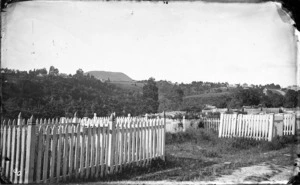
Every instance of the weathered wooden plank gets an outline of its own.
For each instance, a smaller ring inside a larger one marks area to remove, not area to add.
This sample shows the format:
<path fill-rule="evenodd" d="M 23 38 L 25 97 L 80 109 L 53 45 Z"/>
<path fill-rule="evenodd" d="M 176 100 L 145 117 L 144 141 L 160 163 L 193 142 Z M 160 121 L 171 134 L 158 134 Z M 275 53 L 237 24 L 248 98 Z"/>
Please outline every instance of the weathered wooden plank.
<path fill-rule="evenodd" d="M 70 147 L 69 164 L 69 179 L 73 179 L 74 177 L 74 168 L 75 156 L 74 157 L 75 150 L 74 152 L 76 140 L 75 136 L 74 136 L 76 131 L 76 127 L 72 125 L 71 124 L 69 128 L 70 130 Z"/>
<path fill-rule="evenodd" d="M 95 169 L 96 167 L 95 172 L 95 178 L 97 179 L 99 176 L 100 170 L 101 172 L 100 167 L 100 157 L 101 149 L 100 145 L 101 141 L 101 134 L 100 125 L 97 124 L 97 126 L 95 132 L 96 139 L 95 148 Z"/>
<path fill-rule="evenodd" d="M 49 150 L 50 140 L 51 128 L 52 127 L 48 126 L 46 128 L 46 135 L 45 144 L 44 157 L 43 168 L 43 172 L 42 181 L 45 183 L 47 183 L 49 168 L 48 169 L 49 161 Z"/>
<path fill-rule="evenodd" d="M 55 180 L 54 170 L 55 168 L 55 164 L 57 160 L 57 153 L 56 155 L 57 147 L 57 132 L 58 128 L 57 126 L 53 126 L 52 132 L 51 134 L 53 138 L 51 148 L 51 153 L 50 170 L 50 181 L 52 184 Z"/>
<path fill-rule="evenodd" d="M 131 161 L 132 145 L 132 131 L 131 118 L 130 121 L 128 124 L 128 134 L 127 138 L 128 136 L 128 142 L 127 140 L 128 144 L 128 148 L 127 159 L 127 164 L 130 165 Z"/>
<path fill-rule="evenodd" d="M 69 144 L 68 140 L 69 138 L 68 127 L 69 127 L 67 124 L 63 130 L 64 133 L 63 138 L 63 166 L 62 173 L 63 171 L 62 175 L 63 181 L 66 181 L 67 179 L 67 170 L 68 166 L 69 150 Z"/>
<path fill-rule="evenodd" d="M 7 147 L 6 154 L 5 156 L 10 159 L 11 157 L 11 141 L 12 129 L 11 122 L 9 119 L 8 123 L 7 136 Z M 9 162 L 6 166 L 5 171 L 5 176 L 9 179 L 10 177 L 9 176 L 10 172 L 9 174 L 10 170 L 10 164 Z"/>
<path fill-rule="evenodd" d="M 141 166 L 142 164 L 142 123 L 140 119 L 138 122 L 138 138 L 139 142 L 138 153 L 138 165 Z"/>
<path fill-rule="evenodd" d="M 18 169 L 15 168 L 15 160 L 16 140 L 15 142 L 16 134 L 16 127 L 15 120 L 13 120 L 13 123 L 11 128 L 12 136 L 10 144 L 11 145 L 11 149 L 10 166 L 10 173 L 9 178 L 10 176 L 10 181 L 12 182 L 14 181 L 15 173 L 18 173 Z"/>
<path fill-rule="evenodd" d="M 19 123 L 16 129 L 16 137 L 15 135 L 16 139 L 16 160 L 15 169 L 19 172 L 16 175 L 15 179 L 14 179 L 13 183 L 15 183 L 15 184 L 19 182 L 19 177 L 21 172 L 20 169 L 20 151 L 21 135 L 21 131 L 20 129 L 22 121 L 21 120 L 17 120 L 20 121 L 17 123 Z"/>
<path fill-rule="evenodd" d="M 95 178 L 95 154 L 96 152 L 95 147 L 96 133 L 95 135 L 96 128 L 94 124 L 91 128 L 91 142 L 90 153 L 91 157 L 90 159 L 91 163 L 90 164 L 91 168 L 91 172 L 90 176 L 91 178 Z"/>
<path fill-rule="evenodd" d="M 152 156 L 152 127 L 153 119 L 150 119 L 148 123 L 148 147 L 149 151 L 147 152 L 149 153 L 148 160 L 149 158 L 148 163 L 149 164 L 150 164 L 152 159 L 151 160 Z"/>
<path fill-rule="evenodd" d="M 225 114 L 221 113 L 220 118 L 219 132 L 219 136 L 220 138 L 223 137 L 223 133 L 224 121 L 224 115 Z"/>
<path fill-rule="evenodd" d="M 124 153 L 123 154 L 124 148 L 124 126 L 123 126 L 124 124 L 121 120 L 120 123 L 120 152 L 119 161 L 120 167 L 120 171 L 121 173 L 123 169 L 123 165 L 124 157 L 123 159 Z"/>
<path fill-rule="evenodd" d="M 62 150 L 63 148 L 62 144 L 63 140 L 62 135 L 64 128 L 65 127 L 61 126 L 58 129 L 57 133 L 58 137 L 57 142 L 57 153 L 56 170 L 56 182 L 59 182 L 61 178 L 61 172 L 62 162 L 61 158 L 63 154 Z"/>
<path fill-rule="evenodd" d="M 160 142 L 161 138 L 160 140 L 161 136 L 161 119 L 158 119 L 157 122 L 157 150 L 156 154 L 157 152 L 157 157 L 160 157 L 160 148 L 161 144 L 160 146 L 161 143 Z"/>
<path fill-rule="evenodd" d="M 105 156 L 104 156 L 106 153 L 104 149 L 105 149 L 105 128 L 103 125 L 101 128 L 101 134 L 100 138 L 101 144 L 100 159 L 100 177 L 103 177 L 104 175 L 104 170 L 105 170 L 104 166 L 105 160 Z"/>
<path fill-rule="evenodd" d="M 132 148 L 131 149 L 131 157 L 130 155 L 131 159 L 131 164 L 134 164 L 135 160 L 135 121 L 136 120 L 132 119 L 131 134 L 131 141 L 132 139 L 131 144 Z"/>
<path fill-rule="evenodd" d="M 110 174 L 113 174 L 114 173 L 115 157 L 116 140 L 116 132 L 115 134 L 116 130 L 115 131 L 116 127 L 116 124 L 115 117 L 113 114 L 110 119 L 111 123 L 111 140 L 110 145 L 111 149 L 111 153 L 110 168 Z"/>
<path fill-rule="evenodd" d="M 1 156 L 5 156 L 6 142 L 6 120 L 3 120 L 2 124 L 0 126 L 1 127 L 0 140 L 1 146 L 0 146 L 2 150 L 0 152 L 1 152 Z M 4 157 L 3 157 L 0 162 L 0 166 L 2 170 L 3 169 L 1 172 L 1 176 L 2 174 L 3 173 L 4 173 L 5 166 L 5 162 Z"/>
<path fill-rule="evenodd" d="M 148 132 L 148 120 L 145 120 L 144 125 L 144 139 L 143 137 L 144 141 L 144 162 L 143 166 L 146 166 L 148 161 L 147 162 L 148 158 L 148 154 L 147 156 L 148 152 L 148 144 L 147 140 Z"/>
<path fill-rule="evenodd" d="M 128 122 L 126 121 L 124 121 L 124 136 L 123 134 L 124 138 L 123 136 L 124 142 L 124 166 L 126 166 L 128 161 Z"/>
<path fill-rule="evenodd" d="M 105 127 L 105 138 L 104 136 L 105 140 L 105 164 L 104 175 L 106 176 L 109 172 L 109 156 L 108 158 L 109 154 L 109 138 L 110 132 L 109 134 L 110 130 L 109 127 Z"/>
<path fill-rule="evenodd" d="M 115 172 L 116 174 L 119 170 L 119 127 L 120 126 L 116 125 L 115 130 L 115 141 L 114 156 L 115 161 L 114 162 L 115 168 Z"/>
<path fill-rule="evenodd" d="M 27 129 L 26 127 L 28 126 L 23 126 L 21 132 L 22 132 L 21 141 L 21 160 L 20 167 L 21 175 L 20 173 L 19 183 L 24 183 L 25 167 L 25 162 L 26 154 L 25 152 L 26 142 L 25 138 L 27 133 L 26 131 Z"/>
<path fill-rule="evenodd" d="M 89 124 L 87 127 L 87 136 L 86 134 L 87 139 L 87 143 L 85 156 L 86 158 L 85 162 L 86 166 L 85 167 L 86 171 L 85 174 L 85 178 L 88 179 L 90 175 L 91 166 L 90 165 L 90 157 L 91 141 L 91 128 Z"/>
<path fill-rule="evenodd" d="M 273 137 L 273 133 L 274 121 L 274 114 L 270 114 L 269 119 L 269 129 L 268 133 L 269 131 L 268 137 L 268 141 L 272 141 Z"/>
<path fill-rule="evenodd" d="M 81 131 L 80 133 L 81 128 L 82 127 L 78 124 L 75 129 L 76 133 L 75 138 L 75 146 L 74 163 L 74 171 L 75 171 L 74 173 L 75 179 L 79 178 L 80 161 L 80 150 L 81 146 L 80 139 Z"/>
<path fill-rule="evenodd" d="M 80 178 L 83 178 L 84 176 L 84 151 L 86 150 L 84 150 L 86 146 L 86 141 L 85 137 L 86 129 L 85 127 L 82 127 L 82 134 L 80 136 L 80 142 L 81 140 L 80 145 L 81 143 L 80 152 L 80 160 L 79 164 L 80 168 Z"/>

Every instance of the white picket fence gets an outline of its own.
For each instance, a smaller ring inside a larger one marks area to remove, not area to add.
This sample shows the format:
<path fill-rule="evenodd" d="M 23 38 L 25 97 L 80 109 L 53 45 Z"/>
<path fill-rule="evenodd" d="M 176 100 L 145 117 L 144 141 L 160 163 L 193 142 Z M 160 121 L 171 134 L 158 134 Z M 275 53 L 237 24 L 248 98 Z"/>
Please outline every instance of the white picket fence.
<path fill-rule="evenodd" d="M 104 118 L 97 122 L 89 121 L 89 124 L 78 124 L 80 120 L 76 123 L 71 119 L 65 119 L 63 124 L 57 120 L 34 120 L 32 117 L 27 123 L 23 118 L 16 121 L 4 121 L 1 125 L 1 134 L 0 138 L 1 150 L 0 151 L 3 157 L 8 157 L 10 161 L 1 161 L 2 174 L 14 183 L 52 183 L 75 179 L 101 178 L 109 174 L 113 174 L 121 172 L 127 166 L 135 165 L 140 166 L 146 166 L 150 164 L 153 159 L 161 158 L 165 160 L 165 123 L 164 119 L 160 119 L 120 118 L 115 119 L 112 115 L 110 119 Z"/>
<path fill-rule="evenodd" d="M 275 135 L 294 135 L 296 128 L 296 114 L 283 114 L 283 123 L 277 122 L 275 125 L 274 118 L 274 114 L 245 115 L 241 114 L 221 114 L 220 120 L 219 133 L 219 137 L 237 137 L 250 138 L 258 140 L 266 140 L 271 141 Z"/>
<path fill-rule="evenodd" d="M 220 120 L 219 118 L 208 118 L 204 117 L 203 120 L 205 130 L 206 129 L 212 130 L 218 132 L 219 128 Z"/>
<path fill-rule="evenodd" d="M 283 117 L 283 135 L 295 135 L 296 129 L 297 125 L 296 127 L 296 115 L 294 114 L 284 114 Z"/>

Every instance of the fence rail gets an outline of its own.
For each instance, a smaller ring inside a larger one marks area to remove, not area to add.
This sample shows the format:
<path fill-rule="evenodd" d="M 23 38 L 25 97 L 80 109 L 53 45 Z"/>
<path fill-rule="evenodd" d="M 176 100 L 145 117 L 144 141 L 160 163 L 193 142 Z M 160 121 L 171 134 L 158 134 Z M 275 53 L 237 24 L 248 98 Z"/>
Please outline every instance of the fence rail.
<path fill-rule="evenodd" d="M 77 123 L 72 119 L 67 119 L 62 123 L 57 120 L 35 120 L 32 118 L 27 122 L 23 119 L 4 121 L 1 125 L 1 131 L 0 142 L 2 151 L 0 151 L 3 157 L 7 157 L 11 160 L 7 162 L 2 159 L 1 164 L 2 172 L 4 176 L 14 183 L 51 183 L 64 181 L 69 179 L 100 178 L 106 175 L 121 172 L 126 166 L 134 164 L 140 166 L 146 166 L 150 164 L 153 159 L 160 158 L 165 159 L 165 119 L 154 119 L 122 118 L 116 119 L 112 116 L 109 118 L 102 119 L 102 122 L 88 121 L 89 124 L 79 124 L 81 120 L 75 120 Z"/>

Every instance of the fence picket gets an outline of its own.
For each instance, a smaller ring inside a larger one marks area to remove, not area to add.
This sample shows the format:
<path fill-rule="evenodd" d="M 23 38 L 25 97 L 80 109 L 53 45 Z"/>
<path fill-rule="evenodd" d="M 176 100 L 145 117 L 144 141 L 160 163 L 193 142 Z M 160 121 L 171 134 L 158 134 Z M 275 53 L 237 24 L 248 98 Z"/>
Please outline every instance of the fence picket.
<path fill-rule="evenodd" d="M 91 148 L 91 128 L 89 124 L 88 123 L 87 130 L 87 134 L 86 139 L 87 137 L 86 145 L 85 160 L 86 158 L 85 163 L 85 170 L 86 168 L 85 172 L 86 170 L 85 178 L 88 179 L 90 174 L 91 169 L 90 160 L 91 150 L 90 152 Z"/>
<path fill-rule="evenodd" d="M 11 143 L 11 150 L 10 165 L 10 181 L 13 182 L 14 180 L 14 176 L 15 178 L 14 172 L 16 172 L 15 165 L 14 167 L 15 163 L 15 151 L 16 143 L 15 141 L 16 137 L 16 133 L 15 120 L 13 120 L 13 122 L 11 130 L 12 134 Z"/>
<path fill-rule="evenodd" d="M 69 177 L 71 180 L 74 176 L 74 162 L 76 161 L 74 156 L 75 142 L 76 140 L 75 139 L 74 132 L 76 131 L 76 127 L 72 125 L 70 127 L 70 148 L 69 163 Z"/>
<path fill-rule="evenodd" d="M 57 135 L 58 135 L 57 142 L 57 154 L 56 169 L 56 182 L 59 182 L 60 181 L 61 173 L 61 163 L 62 165 L 61 158 L 62 154 L 63 156 L 62 149 L 62 136 L 63 128 L 62 126 L 58 128 Z"/>
<path fill-rule="evenodd" d="M 63 130 L 64 134 L 63 135 L 63 160 L 62 177 L 63 181 L 66 181 L 67 179 L 67 174 L 68 160 L 69 156 L 68 143 L 69 143 L 68 140 L 69 131 L 68 129 L 68 125 L 66 125 Z"/>
<path fill-rule="evenodd" d="M 27 132 L 26 131 L 26 127 L 28 126 L 22 126 L 22 131 L 21 129 L 22 134 L 21 139 L 21 154 L 20 171 L 21 171 L 19 179 L 19 183 L 24 183 L 25 169 L 24 170 L 25 166 L 25 157 L 26 155 L 25 150 L 26 144 L 26 140 L 25 140 Z M 7 144 L 9 144 L 8 142 Z"/>
<path fill-rule="evenodd" d="M 20 120 L 18 120 L 18 125 L 16 129 L 16 161 L 15 168 L 18 172 L 18 173 L 15 178 L 13 182 L 14 184 L 18 183 L 19 179 L 19 174 L 21 173 L 20 168 L 20 158 L 23 156 L 20 156 L 20 146 L 21 140 L 20 142 L 21 136 L 21 130 L 22 124 L 21 126 L 22 121 Z M 3 151 L 3 147 L 1 145 L 1 147 Z M 1 129 L 2 129 L 2 125 L 1 124 Z M 1 131 L 1 136 L 2 134 L 2 130 Z"/>
<path fill-rule="evenodd" d="M 119 124 L 120 128 L 120 151 L 119 160 L 120 168 L 120 172 L 122 172 L 123 168 L 123 160 L 124 162 L 123 158 L 124 154 L 123 155 L 124 147 L 124 138 L 123 140 L 124 136 L 124 129 L 123 125 L 124 126 L 122 121 L 121 120 Z"/>
<path fill-rule="evenodd" d="M 52 132 L 53 138 L 52 144 L 51 147 L 51 154 L 50 169 L 50 182 L 53 183 L 54 181 L 54 171 L 55 163 L 57 159 L 56 153 L 57 147 L 56 149 L 57 145 L 57 128 L 58 130 L 57 126 L 53 126 Z"/>
<path fill-rule="evenodd" d="M 99 171 L 100 167 L 99 165 L 100 161 L 100 133 L 101 135 L 100 131 L 100 127 L 98 124 L 95 128 L 95 173 L 94 177 L 97 179 L 99 177 L 100 169 Z"/>
<path fill-rule="evenodd" d="M 74 164 L 75 178 L 79 178 L 80 162 L 80 158 L 81 158 L 80 154 L 81 148 L 81 126 L 78 124 L 76 127 L 76 135 L 75 139 L 76 139 L 75 147 Z"/>
<path fill-rule="evenodd" d="M 47 183 L 48 175 L 48 168 L 49 160 L 48 155 L 49 157 L 49 152 L 50 138 L 51 128 L 52 127 L 48 126 L 46 128 L 46 134 L 45 145 L 44 156 L 43 160 L 44 158 L 43 167 L 43 172 L 42 181 L 45 183 Z"/>
<path fill-rule="evenodd" d="M 101 144 L 100 159 L 100 177 L 103 177 L 104 175 L 104 156 L 105 152 L 104 154 L 105 140 L 105 129 L 104 125 L 103 125 L 100 130 L 101 130 L 101 134 L 100 138 L 101 136 L 100 142 L 101 140 Z"/>
<path fill-rule="evenodd" d="M 82 127 L 81 128 L 82 133 L 81 131 L 80 135 L 80 156 L 79 165 L 80 173 L 79 171 L 80 175 L 80 178 L 83 178 L 84 176 L 85 171 L 84 168 L 84 150 L 86 146 L 85 137 L 84 133 L 86 133 L 86 130 L 84 126 Z"/>
<path fill-rule="evenodd" d="M 11 131 L 12 125 L 11 127 L 11 122 L 9 119 L 8 123 L 7 136 L 7 146 L 6 155 L 3 155 L 10 159 L 11 158 L 10 153 L 11 155 L 11 144 L 10 146 L 11 140 Z M 10 169 L 10 165 L 8 164 L 10 163 L 6 164 L 5 174 L 8 179 L 10 178 L 9 175 Z"/>
<path fill-rule="evenodd" d="M 109 172 L 109 156 L 108 158 L 109 154 L 108 156 L 109 152 L 108 154 L 109 150 L 109 134 L 110 130 L 109 127 L 106 127 L 105 130 L 105 157 L 104 155 L 105 159 L 105 166 L 104 175 L 106 176 Z"/>

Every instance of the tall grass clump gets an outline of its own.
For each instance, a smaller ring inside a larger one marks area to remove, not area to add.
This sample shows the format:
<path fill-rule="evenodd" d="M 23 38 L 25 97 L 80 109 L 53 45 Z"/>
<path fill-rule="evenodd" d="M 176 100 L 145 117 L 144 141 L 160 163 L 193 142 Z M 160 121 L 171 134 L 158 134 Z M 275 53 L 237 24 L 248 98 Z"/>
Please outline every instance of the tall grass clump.
<path fill-rule="evenodd" d="M 188 128 L 185 132 L 171 133 L 166 133 L 166 144 L 171 144 L 189 142 L 193 142 L 198 144 L 201 143 L 210 143 L 214 144 L 217 142 L 218 138 L 218 134 L 212 131 L 200 128 L 201 129 Z"/>
<path fill-rule="evenodd" d="M 278 150 L 283 148 L 287 146 L 289 144 L 295 143 L 297 141 L 295 141 L 293 136 L 277 136 L 270 142 L 266 142 L 268 141 L 263 142 L 262 146 L 261 146 L 264 151 Z"/>
<path fill-rule="evenodd" d="M 279 137 L 279 136 L 275 137 L 271 142 L 262 140 L 257 140 L 249 138 L 218 138 L 218 133 L 210 130 L 201 128 L 199 129 L 191 128 L 187 128 L 186 132 L 172 133 L 166 133 L 166 144 L 177 144 L 189 142 L 200 146 L 209 149 L 207 154 L 206 152 L 205 155 L 210 156 L 214 156 L 216 157 L 218 153 L 225 153 L 230 154 L 238 152 L 244 150 L 255 150 L 259 152 L 263 152 L 267 151 L 278 150 L 284 148 L 289 144 L 295 143 L 293 136 L 283 136 Z"/>

